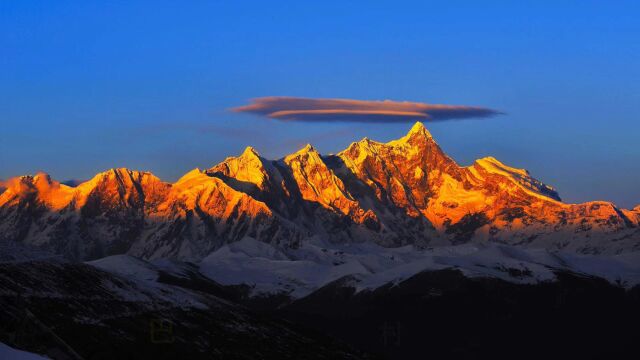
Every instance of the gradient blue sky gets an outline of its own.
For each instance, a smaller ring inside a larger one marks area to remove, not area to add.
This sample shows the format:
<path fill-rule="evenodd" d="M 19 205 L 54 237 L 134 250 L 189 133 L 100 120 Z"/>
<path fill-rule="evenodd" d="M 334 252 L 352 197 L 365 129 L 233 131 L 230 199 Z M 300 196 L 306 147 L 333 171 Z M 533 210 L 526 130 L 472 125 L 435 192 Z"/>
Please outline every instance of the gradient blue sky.
<path fill-rule="evenodd" d="M 640 202 L 640 6 L 637 1 L 396 1 L 390 2 L 308 1 L 20 1 L 0 1 L 0 179 L 44 170 L 57 179 L 84 178 L 114 166 L 152 171 L 165 180 L 173 180 L 194 167 L 206 168 L 252 144 L 266 157 L 277 158 L 309 142 L 324 153 L 337 152 L 364 135 L 383 142 L 403 135 L 411 124 L 330 124 L 284 123 L 244 114 L 230 113 L 226 109 L 246 104 L 250 98 L 278 95 L 379 100 L 384 99 L 485 106 L 508 113 L 491 119 L 463 120 L 426 124 L 445 151 L 463 165 L 490 154 L 512 166 L 528 168 L 534 176 L 557 188 L 565 201 L 610 200 L 628 208 Z"/>

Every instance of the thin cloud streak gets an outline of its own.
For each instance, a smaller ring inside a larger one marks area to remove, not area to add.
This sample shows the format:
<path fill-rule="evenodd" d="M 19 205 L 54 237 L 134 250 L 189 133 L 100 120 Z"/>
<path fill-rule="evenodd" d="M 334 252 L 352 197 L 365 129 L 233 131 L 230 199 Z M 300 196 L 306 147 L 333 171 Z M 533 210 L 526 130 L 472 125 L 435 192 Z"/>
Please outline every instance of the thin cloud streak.
<path fill-rule="evenodd" d="M 244 112 L 284 121 L 321 122 L 346 122 L 389 123 L 423 121 L 442 121 L 455 119 L 476 118 L 485 118 L 501 114 L 501 112 L 488 108 L 473 106 L 432 104 L 405 101 L 401 102 L 388 100 L 380 101 L 374 101 L 343 99 L 318 99 L 274 96 L 253 99 L 251 104 L 230 109 L 234 112 Z"/>

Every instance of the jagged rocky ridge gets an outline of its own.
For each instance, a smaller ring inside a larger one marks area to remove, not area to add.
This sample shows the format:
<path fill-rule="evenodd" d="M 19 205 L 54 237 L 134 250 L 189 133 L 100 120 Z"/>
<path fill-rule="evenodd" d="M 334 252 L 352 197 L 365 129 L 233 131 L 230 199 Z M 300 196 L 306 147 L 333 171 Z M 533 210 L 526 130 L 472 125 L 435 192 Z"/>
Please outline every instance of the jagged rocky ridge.
<path fill-rule="evenodd" d="M 197 261 L 225 245 L 248 237 L 285 249 L 297 249 L 303 241 L 311 239 L 337 243 L 356 243 L 371 242 L 388 248 L 411 244 L 418 248 L 469 243 L 496 243 L 590 254 L 618 254 L 640 250 L 640 207 L 630 210 L 621 209 L 609 202 L 563 203 L 555 189 L 535 179 L 525 170 L 510 167 L 491 157 L 480 159 L 469 166 L 460 166 L 443 152 L 423 125 L 417 122 L 403 138 L 384 144 L 364 138 L 336 155 L 322 156 L 310 145 L 277 161 L 265 160 L 250 146 L 239 157 L 231 157 L 207 170 L 194 169 L 172 184 L 161 181 L 151 173 L 124 169 L 112 169 L 74 187 L 59 183 L 43 173 L 11 179 L 5 182 L 0 197 L 0 240 L 18 242 L 46 249 L 72 259 L 89 260 L 115 254 L 128 254 L 146 259 L 169 258 Z"/>

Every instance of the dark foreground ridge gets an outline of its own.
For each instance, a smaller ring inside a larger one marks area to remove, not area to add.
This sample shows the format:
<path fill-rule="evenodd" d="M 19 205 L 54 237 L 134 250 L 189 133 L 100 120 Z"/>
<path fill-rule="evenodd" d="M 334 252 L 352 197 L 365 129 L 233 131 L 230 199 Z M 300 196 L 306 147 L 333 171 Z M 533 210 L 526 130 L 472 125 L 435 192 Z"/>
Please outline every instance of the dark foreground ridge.
<path fill-rule="evenodd" d="M 195 270 L 177 274 L 163 273 L 154 286 L 126 279 L 83 264 L 37 261 L 0 265 L 0 342 L 57 359 L 418 359 L 431 358 L 473 359 L 552 358 L 635 358 L 638 353 L 634 328 L 640 321 L 640 289 L 625 290 L 599 278 L 560 272 L 557 281 L 532 285 L 515 284 L 496 279 L 466 277 L 456 270 L 423 272 L 397 284 L 356 293 L 353 286 L 356 278 L 347 277 L 330 284 L 299 300 L 268 309 L 263 301 L 251 310 L 236 288 L 224 287 L 203 277 Z"/>
<path fill-rule="evenodd" d="M 180 280 L 181 286 L 160 284 L 154 289 L 99 270 L 89 265 L 45 262 L 27 262 L 16 264 L 0 264 L 0 342 L 22 349 L 57 359 L 273 359 L 366 359 L 360 352 L 319 332 L 306 329 L 284 320 L 256 313 L 222 298 L 219 285 L 204 279 Z M 172 275 L 165 274 L 165 279 L 170 279 Z"/>
<path fill-rule="evenodd" d="M 454 269 L 421 273 L 397 285 L 389 285 L 375 290 L 355 293 L 348 278 L 338 281 L 279 310 L 278 314 L 301 324 L 307 324 L 370 352 L 388 359 L 538 359 L 549 358 L 604 359 L 636 358 L 640 354 L 635 329 L 640 319 L 640 288 L 636 287 L 628 291 L 612 285 L 603 279 L 567 273 L 558 273 L 558 281 L 533 285 L 515 284 L 492 278 L 470 279 Z"/>

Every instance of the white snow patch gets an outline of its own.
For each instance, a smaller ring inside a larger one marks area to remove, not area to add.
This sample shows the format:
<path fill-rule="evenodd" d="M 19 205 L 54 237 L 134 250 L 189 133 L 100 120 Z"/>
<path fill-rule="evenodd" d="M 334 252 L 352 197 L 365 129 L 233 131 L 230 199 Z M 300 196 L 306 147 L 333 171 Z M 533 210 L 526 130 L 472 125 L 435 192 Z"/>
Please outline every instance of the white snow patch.
<path fill-rule="evenodd" d="M 180 306 L 207 308 L 196 294 L 181 288 L 163 284 L 157 281 L 160 269 L 168 272 L 181 273 L 178 264 L 169 260 L 158 260 L 153 264 L 133 257 L 128 255 L 116 255 L 92 261 L 86 263 L 102 270 L 122 277 L 133 282 L 139 289 L 140 291 L 132 292 L 109 283 L 104 284 L 113 292 L 119 295 L 123 300 L 138 302 L 153 302 L 160 300 Z"/>
<path fill-rule="evenodd" d="M 152 265 L 144 261 L 128 255 L 115 255 L 88 262 L 86 263 L 88 264 L 105 271 L 121 275 L 127 278 L 140 280 L 151 281 L 157 280 L 158 274 L 156 269 L 154 269 Z"/>
<path fill-rule="evenodd" d="M 439 247 L 424 250 L 418 249 L 410 245 L 397 248 L 385 248 L 372 243 L 348 244 L 330 244 L 316 239 L 302 243 L 298 249 L 278 249 L 270 245 L 246 238 L 239 242 L 224 246 L 204 259 L 200 264 L 200 271 L 206 276 L 224 285 L 246 284 L 252 286 L 254 295 L 265 293 L 287 293 L 295 298 L 302 297 L 331 282 L 348 275 L 354 275 L 358 280 L 356 290 L 374 289 L 389 283 L 397 283 L 421 272 L 445 269 L 457 269 L 469 277 L 491 277 L 517 283 L 535 283 L 554 280 L 556 276 L 554 271 L 562 270 L 602 277 L 614 283 L 629 287 L 640 283 L 640 253 L 615 256 L 578 255 L 541 249 L 526 249 L 494 244 L 470 244 L 457 246 Z"/>
<path fill-rule="evenodd" d="M 44 356 L 24 351 L 13 348 L 5 344 L 0 343 L 0 359 L 13 360 L 34 360 L 49 359 Z"/>

